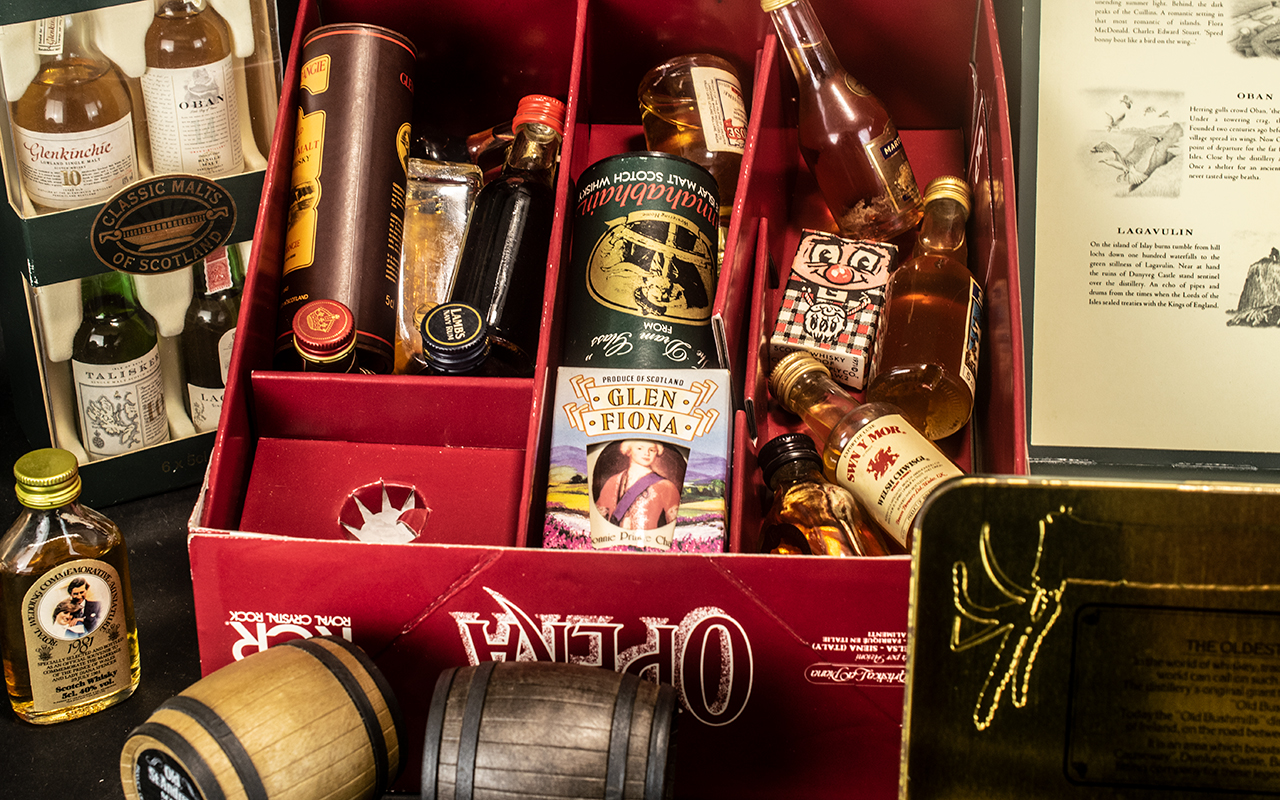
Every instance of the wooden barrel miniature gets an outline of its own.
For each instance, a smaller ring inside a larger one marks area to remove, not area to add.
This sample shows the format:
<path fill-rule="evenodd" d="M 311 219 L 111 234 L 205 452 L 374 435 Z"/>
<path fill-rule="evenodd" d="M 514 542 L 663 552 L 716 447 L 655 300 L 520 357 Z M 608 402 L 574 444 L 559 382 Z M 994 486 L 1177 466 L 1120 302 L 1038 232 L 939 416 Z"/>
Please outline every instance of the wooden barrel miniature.
<path fill-rule="evenodd" d="M 428 714 L 423 756 L 421 800 L 509 800 L 513 797 L 586 798 L 609 800 L 662 800 L 672 793 L 675 689 L 602 668 L 547 662 L 486 662 L 479 666 L 447 669 L 437 681 Z"/>
<path fill-rule="evenodd" d="M 287 641 L 215 671 L 158 707 L 144 723 L 133 730 L 122 748 L 120 767 L 124 794 L 130 800 L 158 797 L 198 800 L 349 800 L 380 797 L 402 770 L 403 720 L 390 686 L 369 657 L 359 647 L 334 636 Z"/>

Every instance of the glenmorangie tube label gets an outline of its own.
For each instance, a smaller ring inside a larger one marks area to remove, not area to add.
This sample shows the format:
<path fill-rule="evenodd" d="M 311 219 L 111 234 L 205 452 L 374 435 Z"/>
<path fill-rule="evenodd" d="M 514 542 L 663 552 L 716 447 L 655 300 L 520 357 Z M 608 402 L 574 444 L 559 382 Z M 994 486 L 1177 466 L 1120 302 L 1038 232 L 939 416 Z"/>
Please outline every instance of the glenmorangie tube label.
<path fill-rule="evenodd" d="M 131 656 L 120 576 L 109 563 L 92 559 L 82 559 L 62 564 L 42 576 L 27 592 L 22 601 L 22 618 L 35 713 L 47 712 L 109 695 L 131 685 Z"/>

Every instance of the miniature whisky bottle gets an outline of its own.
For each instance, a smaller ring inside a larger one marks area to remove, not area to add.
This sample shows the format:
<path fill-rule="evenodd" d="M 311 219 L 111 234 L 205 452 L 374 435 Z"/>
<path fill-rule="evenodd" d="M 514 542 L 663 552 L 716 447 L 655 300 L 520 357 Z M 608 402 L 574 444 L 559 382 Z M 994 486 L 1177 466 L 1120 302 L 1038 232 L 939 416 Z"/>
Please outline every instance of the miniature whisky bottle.
<path fill-rule="evenodd" d="M 229 25 L 203 0 L 166 0 L 159 7 L 145 37 L 146 72 L 141 79 L 154 172 L 187 172 L 211 178 L 240 173 L 244 167 L 238 102 Z"/>
<path fill-rule="evenodd" d="M 893 272 L 887 284 L 884 312 L 872 362 L 871 377 L 865 396 L 869 402 L 885 402 L 895 406 L 930 439 L 937 440 L 957 432 L 970 418 L 974 407 L 983 293 L 966 265 L 965 227 L 970 206 L 969 186 L 959 177 L 944 176 L 931 182 L 925 192 L 926 207 L 913 257 Z"/>
<path fill-rule="evenodd" d="M 295 352 L 300 359 L 301 372 L 352 373 L 357 371 L 357 356 L 355 322 L 353 314 L 345 304 L 334 300 L 320 299 L 308 302 L 296 311 L 292 325 L 292 338 Z"/>
<path fill-rule="evenodd" d="M 243 285 L 243 272 L 239 250 L 235 245 L 228 247 L 219 247 L 193 268 L 194 295 L 186 313 L 181 342 L 187 389 L 187 408 L 197 432 L 215 431 L 218 426 L 237 324 Z"/>
<path fill-rule="evenodd" d="M 772 503 L 761 528 L 761 551 L 765 553 L 843 556 L 883 556 L 890 552 L 881 535 L 867 519 L 858 503 L 848 490 L 829 481 L 823 476 L 821 458 L 810 436 L 804 433 L 786 433 L 772 439 L 760 448 L 758 460 L 762 476 L 773 493 Z"/>
<path fill-rule="evenodd" d="M 130 94 L 120 72 L 93 44 L 90 18 L 86 13 L 41 20 L 36 29 L 36 50 L 40 59 L 39 72 L 12 107 L 16 157 L 22 186 L 38 211 L 62 210 L 100 203 L 139 177 Z"/>
<path fill-rule="evenodd" d="M 800 416 L 820 444 L 825 477 L 848 489 L 884 531 L 900 545 L 909 549 L 913 522 L 928 495 L 947 478 L 963 474 L 937 447 L 907 421 L 899 409 L 886 403 L 859 403 L 834 380 L 826 367 L 806 352 L 797 351 L 779 359 L 768 378 L 772 393 L 787 410 Z"/>
<path fill-rule="evenodd" d="M 559 99 L 538 95 L 522 97 L 513 121 L 515 135 L 500 177 L 482 188 L 477 197 L 458 264 L 454 286 L 449 299 L 472 306 L 481 312 L 488 326 L 494 357 L 509 363 L 520 376 L 532 376 L 539 342 L 547 259 L 554 214 L 554 182 L 566 108 Z"/>
<path fill-rule="evenodd" d="M 0 596 L 3 600 L 3 661 L 10 704 L 21 719 L 38 724 L 56 723 L 95 713 L 129 698 L 139 684 L 140 668 L 126 545 L 118 527 L 111 520 L 78 502 L 81 486 L 76 458 L 65 450 L 46 448 L 25 454 L 14 465 L 17 498 L 25 508 L 0 541 Z"/>
<path fill-rule="evenodd" d="M 160 444 L 169 439 L 159 348 L 155 320 L 138 304 L 134 282 L 128 274 L 111 271 L 82 279 L 83 318 L 73 340 L 72 373 L 77 395 L 80 431 L 85 450 L 93 460 Z"/>
<path fill-rule="evenodd" d="M 921 215 L 921 196 L 897 130 L 882 102 L 842 67 L 808 0 L 761 0 L 761 8 L 770 14 L 799 86 L 799 148 L 838 227 L 845 236 L 856 239 L 890 240 L 914 228 Z"/>

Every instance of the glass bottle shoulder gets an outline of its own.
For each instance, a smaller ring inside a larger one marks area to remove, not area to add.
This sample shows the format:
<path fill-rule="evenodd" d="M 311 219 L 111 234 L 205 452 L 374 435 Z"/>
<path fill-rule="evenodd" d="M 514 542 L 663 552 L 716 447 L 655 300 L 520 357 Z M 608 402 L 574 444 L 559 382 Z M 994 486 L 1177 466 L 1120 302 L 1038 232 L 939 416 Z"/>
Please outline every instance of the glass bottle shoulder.
<path fill-rule="evenodd" d="M 0 541 L 0 571 L 11 574 L 32 574 L 42 572 L 66 561 L 82 558 L 98 558 L 124 543 L 119 529 L 111 520 L 98 512 L 76 503 L 55 509 L 25 509 Z"/>

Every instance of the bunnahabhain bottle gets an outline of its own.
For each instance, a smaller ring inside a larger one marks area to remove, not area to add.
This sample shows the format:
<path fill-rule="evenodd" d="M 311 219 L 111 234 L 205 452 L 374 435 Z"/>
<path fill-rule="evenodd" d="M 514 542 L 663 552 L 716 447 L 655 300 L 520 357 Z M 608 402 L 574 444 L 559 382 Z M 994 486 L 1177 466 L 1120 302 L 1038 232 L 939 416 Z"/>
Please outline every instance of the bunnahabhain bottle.
<path fill-rule="evenodd" d="M 105 709 L 128 698 L 139 684 L 140 668 L 126 546 L 119 528 L 105 516 L 78 503 L 81 485 L 76 457 L 64 450 L 49 447 L 25 454 L 14 466 L 17 498 L 25 508 L 0 541 L 0 594 L 3 598 L 3 661 L 9 698 L 16 714 L 27 722 L 46 724 L 77 718 Z"/>

